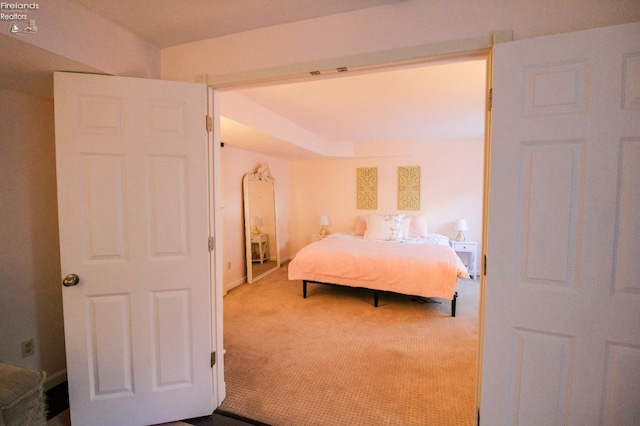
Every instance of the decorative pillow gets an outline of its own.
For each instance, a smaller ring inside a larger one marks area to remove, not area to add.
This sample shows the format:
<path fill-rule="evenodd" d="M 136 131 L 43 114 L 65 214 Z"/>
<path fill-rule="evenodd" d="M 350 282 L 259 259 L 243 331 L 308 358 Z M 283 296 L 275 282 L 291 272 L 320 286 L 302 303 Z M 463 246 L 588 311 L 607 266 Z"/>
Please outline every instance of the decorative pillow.
<path fill-rule="evenodd" d="M 406 216 L 405 217 L 403 221 L 403 227 L 402 238 L 405 239 L 410 237 L 410 232 L 411 218 Z"/>
<path fill-rule="evenodd" d="M 428 236 L 428 220 L 427 215 L 424 214 L 412 216 L 410 223 L 409 232 L 409 237 L 414 238 L 420 238 Z"/>
<path fill-rule="evenodd" d="M 356 219 L 356 224 L 354 234 L 358 236 L 363 236 L 365 235 L 366 227 L 366 216 L 358 216 Z"/>
<path fill-rule="evenodd" d="M 364 240 L 379 240 L 390 241 L 388 240 L 398 241 L 402 239 L 403 233 L 403 228 L 404 214 L 400 214 L 396 215 L 368 215 Z"/>

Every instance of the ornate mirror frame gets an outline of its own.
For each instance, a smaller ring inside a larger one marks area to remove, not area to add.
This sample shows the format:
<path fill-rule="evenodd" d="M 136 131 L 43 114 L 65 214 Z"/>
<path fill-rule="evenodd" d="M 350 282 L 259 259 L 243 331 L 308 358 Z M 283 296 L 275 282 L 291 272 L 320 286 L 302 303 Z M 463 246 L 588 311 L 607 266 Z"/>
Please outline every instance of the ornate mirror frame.
<path fill-rule="evenodd" d="M 255 173 L 246 174 L 243 179 L 244 212 L 247 282 L 251 283 L 280 268 L 280 258 L 277 228 L 277 220 L 275 196 L 275 180 L 271 174 L 268 163 L 264 163 Z"/>

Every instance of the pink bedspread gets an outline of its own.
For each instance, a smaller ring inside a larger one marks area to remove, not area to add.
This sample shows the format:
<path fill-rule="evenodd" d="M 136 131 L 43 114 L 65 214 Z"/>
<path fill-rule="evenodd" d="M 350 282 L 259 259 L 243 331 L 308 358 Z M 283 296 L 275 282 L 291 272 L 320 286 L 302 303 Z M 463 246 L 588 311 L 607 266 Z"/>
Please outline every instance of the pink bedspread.
<path fill-rule="evenodd" d="M 452 300 L 456 290 L 458 277 L 468 278 L 468 274 L 463 264 L 455 253 L 448 245 L 430 244 L 417 244 L 383 241 L 369 241 L 354 239 L 327 238 L 311 244 L 299 251 L 288 267 L 288 276 L 290 280 L 305 280 L 344 285 L 425 297 L 436 297 Z"/>

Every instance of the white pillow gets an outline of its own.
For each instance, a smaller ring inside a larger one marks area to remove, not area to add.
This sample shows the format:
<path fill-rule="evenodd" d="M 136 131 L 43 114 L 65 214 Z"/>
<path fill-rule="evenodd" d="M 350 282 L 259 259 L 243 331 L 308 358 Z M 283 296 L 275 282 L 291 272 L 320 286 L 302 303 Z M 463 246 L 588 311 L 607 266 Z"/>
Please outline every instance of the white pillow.
<path fill-rule="evenodd" d="M 410 236 L 410 232 L 411 218 L 406 216 L 405 215 L 403 222 L 403 230 L 402 235 L 403 239 L 409 238 Z"/>
<path fill-rule="evenodd" d="M 404 214 L 398 214 L 396 215 L 367 215 L 367 224 L 364 239 L 369 240 L 398 241 L 403 239 L 403 228 Z"/>

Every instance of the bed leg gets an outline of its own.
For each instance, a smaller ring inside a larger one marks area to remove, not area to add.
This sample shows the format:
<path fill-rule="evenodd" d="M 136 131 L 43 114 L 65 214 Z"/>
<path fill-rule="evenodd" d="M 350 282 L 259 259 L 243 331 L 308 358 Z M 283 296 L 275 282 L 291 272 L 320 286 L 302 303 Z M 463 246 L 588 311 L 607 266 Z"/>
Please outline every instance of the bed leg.
<path fill-rule="evenodd" d="M 454 292 L 454 296 L 451 303 L 451 316 L 454 317 L 456 316 L 456 306 L 458 294 L 457 292 L 458 291 Z"/>
<path fill-rule="evenodd" d="M 304 281 L 302 281 L 303 285 L 303 298 L 307 298 L 307 281 L 302 280 Z"/>
<path fill-rule="evenodd" d="M 374 291 L 374 307 L 378 308 L 379 297 L 379 293 L 378 291 Z"/>

